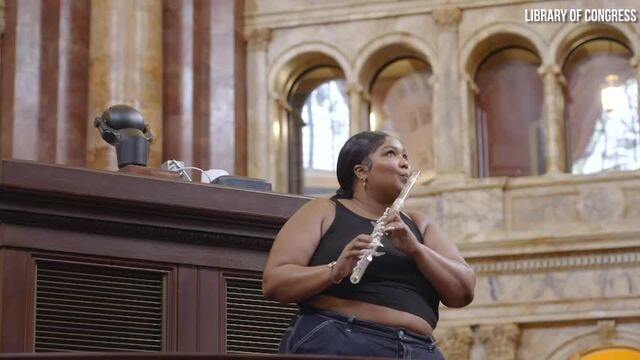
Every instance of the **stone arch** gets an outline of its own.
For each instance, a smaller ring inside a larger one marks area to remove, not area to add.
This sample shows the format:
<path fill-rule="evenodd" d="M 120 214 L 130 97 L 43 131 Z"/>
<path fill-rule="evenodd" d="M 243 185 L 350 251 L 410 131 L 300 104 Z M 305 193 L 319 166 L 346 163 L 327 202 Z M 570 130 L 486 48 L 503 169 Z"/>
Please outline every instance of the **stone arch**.
<path fill-rule="evenodd" d="M 469 145 L 465 159 L 467 172 L 471 174 L 478 172 L 478 152 L 472 149 L 477 149 L 478 141 L 475 130 L 476 122 L 474 111 L 474 95 L 478 90 L 474 80 L 476 72 L 483 60 L 493 52 L 510 45 L 523 47 L 535 53 L 542 63 L 544 55 L 548 49 L 548 44 L 542 36 L 531 28 L 520 23 L 510 22 L 501 22 L 481 28 L 466 40 L 460 48 L 459 57 L 459 73 L 465 85 L 461 93 L 462 105 L 462 115 L 463 125 L 467 130 L 469 140 Z"/>
<path fill-rule="evenodd" d="M 290 46 L 276 57 L 268 67 L 267 76 L 268 101 L 267 134 L 270 151 L 268 167 L 275 172 L 273 178 L 275 191 L 288 192 L 287 185 L 289 181 L 289 173 L 288 162 L 290 133 L 288 127 L 288 114 L 292 110 L 287 101 L 288 91 L 296 80 L 306 71 L 316 66 L 331 65 L 339 67 L 342 71 L 348 84 L 353 80 L 353 73 L 346 56 L 334 46 L 323 42 L 313 41 Z"/>
<path fill-rule="evenodd" d="M 545 60 L 545 64 L 555 64 L 562 66 L 570 52 L 582 41 L 592 38 L 605 36 L 616 40 L 627 46 L 635 57 L 639 56 L 640 52 L 640 40 L 628 24 L 621 24 L 613 23 L 609 24 L 599 23 L 580 23 L 578 24 L 568 24 L 562 27 L 554 36 L 551 42 L 549 51 Z"/>
<path fill-rule="evenodd" d="M 354 70 L 358 89 L 362 90 L 363 98 L 360 117 L 361 121 L 366 121 L 371 129 L 370 117 L 376 104 L 380 106 L 379 110 L 386 114 L 380 118 L 387 120 L 378 122 L 378 130 L 388 131 L 402 140 L 408 152 L 412 154 L 414 164 L 423 169 L 429 169 L 434 167 L 433 142 L 433 74 L 437 68 L 435 51 L 424 40 L 406 32 L 394 32 L 373 38 L 360 49 L 354 62 Z M 420 74 L 412 74 L 406 73 L 388 88 L 383 98 L 376 98 L 379 94 L 372 93 L 372 87 L 375 79 L 387 65 L 408 57 L 418 59 L 426 63 L 431 73 L 424 77 Z M 415 96 L 405 96 L 406 91 L 409 87 Z M 392 121 L 392 119 L 403 119 L 403 121 Z"/>
<path fill-rule="evenodd" d="M 602 334 L 597 330 L 574 337 L 563 343 L 549 353 L 546 360 L 559 360 L 574 359 L 591 351 L 608 347 L 626 347 L 636 349 L 640 349 L 640 334 L 636 332 L 617 330 L 604 340 Z"/>
<path fill-rule="evenodd" d="M 332 45 L 321 42 L 309 42 L 291 46 L 277 56 L 269 67 L 268 76 L 268 88 L 271 95 L 276 95 L 286 96 L 285 92 L 302 73 L 311 67 L 321 65 L 333 65 L 339 67 L 344 73 L 346 82 L 349 83 L 353 80 L 353 73 L 346 56 L 342 52 Z"/>
<path fill-rule="evenodd" d="M 548 48 L 547 42 L 543 39 L 541 35 L 530 28 L 519 23 L 511 22 L 504 22 L 490 25 L 480 29 L 472 36 L 466 40 L 460 51 L 460 73 L 467 76 L 472 79 L 480 63 L 492 52 L 507 44 L 525 47 L 538 55 L 542 61 Z"/>
<path fill-rule="evenodd" d="M 432 69 L 437 67 L 436 63 L 437 59 L 435 50 L 421 39 L 412 34 L 404 32 L 386 34 L 375 38 L 366 44 L 357 52 L 357 56 L 354 62 L 354 73 L 357 78 L 355 79 L 368 93 L 368 88 L 376 73 L 386 64 L 394 59 L 404 56 L 414 56 L 428 63 Z"/>

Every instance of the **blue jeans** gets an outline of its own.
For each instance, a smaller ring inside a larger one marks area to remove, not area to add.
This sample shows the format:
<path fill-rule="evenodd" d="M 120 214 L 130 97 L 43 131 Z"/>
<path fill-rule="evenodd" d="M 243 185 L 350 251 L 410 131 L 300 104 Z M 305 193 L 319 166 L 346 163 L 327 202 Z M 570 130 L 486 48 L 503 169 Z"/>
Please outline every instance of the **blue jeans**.
<path fill-rule="evenodd" d="M 293 318 L 279 346 L 279 353 L 315 354 L 351 356 L 361 356 L 412 359 L 439 360 L 444 360 L 443 356 L 436 346 L 434 338 L 430 336 L 423 336 L 401 328 L 385 326 L 370 322 L 361 320 L 331 311 L 304 308 Z"/>

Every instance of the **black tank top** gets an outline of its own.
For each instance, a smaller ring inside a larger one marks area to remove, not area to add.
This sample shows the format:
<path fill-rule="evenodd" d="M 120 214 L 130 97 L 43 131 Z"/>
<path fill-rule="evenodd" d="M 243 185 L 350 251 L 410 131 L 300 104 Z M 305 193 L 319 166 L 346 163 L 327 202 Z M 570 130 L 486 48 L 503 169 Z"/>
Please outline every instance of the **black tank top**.
<path fill-rule="evenodd" d="M 369 265 L 359 284 L 353 285 L 347 277 L 339 284 L 331 286 L 319 294 L 371 303 L 395 309 L 413 314 L 423 318 L 435 329 L 438 319 L 439 295 L 428 280 L 423 276 L 414 260 L 397 249 L 393 245 L 388 239 L 383 238 L 382 243 L 384 247 L 378 249 L 386 254 L 375 258 Z M 335 219 L 321 240 L 309 263 L 310 266 L 326 264 L 337 259 L 347 243 L 360 234 L 370 234 L 373 230 L 373 221 L 352 212 L 338 201 L 334 200 L 336 207 Z M 418 239 L 423 239 L 420 231 L 413 221 L 402 213 L 401 217 Z"/>

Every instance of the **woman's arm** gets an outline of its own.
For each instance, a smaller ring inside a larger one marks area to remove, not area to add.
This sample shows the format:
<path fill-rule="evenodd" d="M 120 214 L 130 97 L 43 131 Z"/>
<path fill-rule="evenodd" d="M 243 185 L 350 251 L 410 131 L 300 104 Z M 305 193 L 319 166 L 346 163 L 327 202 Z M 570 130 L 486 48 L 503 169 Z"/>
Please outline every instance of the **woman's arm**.
<path fill-rule="evenodd" d="M 404 250 L 408 255 L 414 258 L 421 272 L 431 283 L 438 292 L 443 304 L 449 307 L 457 308 L 466 306 L 473 300 L 476 277 L 474 271 L 466 262 L 456 247 L 436 224 L 429 221 L 426 216 L 418 213 L 411 213 L 410 216 L 422 231 L 423 239 L 414 246 L 407 245 Z M 410 230 L 404 225 L 406 229 L 403 233 Z M 393 232 L 394 225 L 390 223 Z M 398 217 L 394 223 L 397 224 Z"/>
<path fill-rule="evenodd" d="M 361 250 L 370 243 L 370 237 L 364 235 L 358 237 L 347 245 L 337 260 L 336 266 L 332 269 L 325 265 L 307 266 L 317 247 L 322 236 L 332 222 L 335 215 L 335 206 L 329 199 L 316 199 L 307 203 L 290 218 L 278 234 L 271 249 L 263 275 L 263 292 L 265 297 L 284 303 L 296 302 L 307 299 L 321 292 L 350 273 Z"/>

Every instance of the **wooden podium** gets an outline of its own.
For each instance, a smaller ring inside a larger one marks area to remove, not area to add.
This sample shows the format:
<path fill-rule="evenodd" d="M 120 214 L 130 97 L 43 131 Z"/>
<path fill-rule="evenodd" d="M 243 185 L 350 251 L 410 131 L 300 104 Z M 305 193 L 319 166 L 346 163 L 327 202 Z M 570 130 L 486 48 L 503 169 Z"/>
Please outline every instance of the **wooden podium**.
<path fill-rule="evenodd" d="M 286 219 L 309 198 L 300 196 L 254 191 L 161 178 L 2 159 L 0 168 L 0 353 L 64 351 L 137 351 L 228 353 L 273 353 L 294 309 L 262 299 L 260 275 L 273 239 Z"/>

